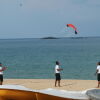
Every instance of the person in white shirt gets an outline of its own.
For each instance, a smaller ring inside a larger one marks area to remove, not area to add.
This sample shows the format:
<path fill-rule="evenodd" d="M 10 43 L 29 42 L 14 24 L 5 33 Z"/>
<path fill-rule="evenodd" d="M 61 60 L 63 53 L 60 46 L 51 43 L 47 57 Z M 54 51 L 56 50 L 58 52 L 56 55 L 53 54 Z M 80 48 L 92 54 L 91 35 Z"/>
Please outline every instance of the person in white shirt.
<path fill-rule="evenodd" d="M 64 70 L 59 67 L 60 63 L 57 61 L 56 60 L 55 72 L 55 88 L 57 84 L 58 81 L 58 85 L 60 88 L 60 79 L 61 81 L 60 71 L 62 70 Z"/>
<path fill-rule="evenodd" d="M 98 62 L 97 65 L 97 67 L 95 75 L 97 75 L 98 84 L 97 88 L 99 88 L 100 86 L 100 62 Z"/>
<path fill-rule="evenodd" d="M 2 63 L 0 63 L 0 85 L 4 84 L 3 83 L 3 71 L 6 70 L 6 67 L 2 67 Z"/>

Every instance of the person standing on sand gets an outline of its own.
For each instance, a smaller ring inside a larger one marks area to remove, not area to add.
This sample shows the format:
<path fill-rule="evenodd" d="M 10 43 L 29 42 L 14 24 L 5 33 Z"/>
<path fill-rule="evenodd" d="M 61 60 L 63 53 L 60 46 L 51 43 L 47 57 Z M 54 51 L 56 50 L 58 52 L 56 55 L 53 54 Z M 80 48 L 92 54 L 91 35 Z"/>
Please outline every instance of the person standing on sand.
<path fill-rule="evenodd" d="M 57 61 L 56 60 L 55 72 L 55 79 L 56 77 L 55 82 L 55 88 L 57 84 L 58 81 L 58 85 L 60 88 L 60 79 L 61 81 L 60 71 L 62 70 L 64 70 L 59 67 L 60 63 Z"/>
<path fill-rule="evenodd" d="M 100 62 L 98 62 L 97 65 L 97 67 L 95 75 L 97 75 L 98 84 L 97 88 L 99 88 L 100 86 Z"/>
<path fill-rule="evenodd" d="M 0 85 L 4 84 L 3 83 L 3 71 L 7 70 L 6 69 L 6 67 L 2 67 L 2 63 L 0 63 Z"/>

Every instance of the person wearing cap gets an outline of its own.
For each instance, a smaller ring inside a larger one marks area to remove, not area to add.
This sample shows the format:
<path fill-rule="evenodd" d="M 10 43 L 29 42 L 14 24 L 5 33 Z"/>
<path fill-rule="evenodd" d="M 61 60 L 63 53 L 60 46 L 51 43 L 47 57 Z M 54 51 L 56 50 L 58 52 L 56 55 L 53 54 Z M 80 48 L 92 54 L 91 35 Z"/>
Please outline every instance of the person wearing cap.
<path fill-rule="evenodd" d="M 59 67 L 60 63 L 57 61 L 56 60 L 55 71 L 55 88 L 58 82 L 58 86 L 60 87 L 60 79 L 61 81 L 60 71 L 63 70 L 63 69 Z"/>
<path fill-rule="evenodd" d="M 4 67 L 3 68 L 2 63 L 0 63 L 0 85 L 4 84 L 3 83 L 3 71 L 7 70 L 6 69 L 6 67 Z"/>

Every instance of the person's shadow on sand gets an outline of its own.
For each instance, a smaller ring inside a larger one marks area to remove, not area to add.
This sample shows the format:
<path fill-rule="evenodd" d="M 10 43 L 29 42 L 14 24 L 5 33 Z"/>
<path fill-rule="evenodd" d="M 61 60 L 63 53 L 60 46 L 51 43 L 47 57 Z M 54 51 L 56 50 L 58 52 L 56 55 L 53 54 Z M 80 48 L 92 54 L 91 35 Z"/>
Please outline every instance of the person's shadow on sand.
<path fill-rule="evenodd" d="M 74 83 L 69 83 L 71 84 L 66 84 L 62 85 L 62 87 L 65 86 L 70 86 L 76 84 Z"/>

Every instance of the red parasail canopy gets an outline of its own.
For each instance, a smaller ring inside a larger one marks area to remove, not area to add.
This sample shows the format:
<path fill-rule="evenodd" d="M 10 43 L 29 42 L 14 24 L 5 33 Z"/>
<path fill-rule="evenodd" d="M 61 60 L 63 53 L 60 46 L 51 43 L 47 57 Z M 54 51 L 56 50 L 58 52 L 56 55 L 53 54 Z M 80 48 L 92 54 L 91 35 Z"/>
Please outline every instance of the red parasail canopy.
<path fill-rule="evenodd" d="M 77 34 L 77 28 L 72 24 L 68 24 L 65 26 L 73 28 L 75 30 L 75 34 Z"/>

